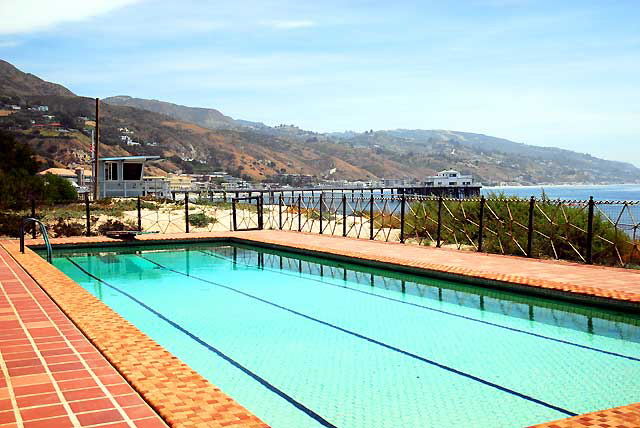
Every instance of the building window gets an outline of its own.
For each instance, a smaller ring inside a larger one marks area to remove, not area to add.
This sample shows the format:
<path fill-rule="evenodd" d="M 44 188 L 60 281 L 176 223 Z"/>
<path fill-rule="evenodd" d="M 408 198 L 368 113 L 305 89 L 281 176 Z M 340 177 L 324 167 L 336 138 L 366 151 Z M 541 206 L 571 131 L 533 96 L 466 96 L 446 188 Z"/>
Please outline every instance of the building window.
<path fill-rule="evenodd" d="M 142 179 L 142 163 L 123 163 L 123 180 L 133 180 L 138 181 Z"/>
<path fill-rule="evenodd" d="M 456 183 L 454 180 L 453 182 L 449 182 L 450 187 L 451 186 L 455 186 L 456 184 Z"/>
<path fill-rule="evenodd" d="M 104 173 L 106 182 L 107 181 L 117 181 L 118 179 L 118 164 L 114 162 L 106 162 L 105 165 L 105 169 Z"/>

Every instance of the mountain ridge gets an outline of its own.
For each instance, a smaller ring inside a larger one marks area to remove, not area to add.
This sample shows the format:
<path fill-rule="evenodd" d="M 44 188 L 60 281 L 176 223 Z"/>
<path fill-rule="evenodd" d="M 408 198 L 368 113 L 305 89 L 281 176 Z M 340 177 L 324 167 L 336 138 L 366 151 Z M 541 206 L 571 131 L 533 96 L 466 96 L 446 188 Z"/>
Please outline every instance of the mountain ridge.
<path fill-rule="evenodd" d="M 75 94 L 63 86 L 55 83 L 48 82 L 30 73 L 24 73 L 8 62 L 0 59 L 0 94 L 7 96 L 44 95 L 76 96 Z"/>
<path fill-rule="evenodd" d="M 183 106 L 162 101 L 139 99 L 121 95 L 105 99 L 101 111 L 101 144 L 105 153 L 160 155 L 164 160 L 156 164 L 165 171 L 208 172 L 224 169 L 235 175 L 258 181 L 268 181 L 280 173 L 307 174 L 320 178 L 324 176 L 334 179 L 420 178 L 443 169 L 453 168 L 474 176 L 485 184 L 511 183 L 522 184 L 601 183 L 640 182 L 640 169 L 623 162 L 602 160 L 589 155 L 556 148 L 532 146 L 496 137 L 459 131 L 407 129 L 323 134 L 305 130 L 292 125 L 267 126 L 261 123 L 234 119 L 215 109 Z M 69 123 L 71 132 L 42 132 L 30 122 L 42 119 L 27 111 L 11 112 L 0 120 L 0 127 L 10 129 L 18 138 L 32 146 L 47 164 L 66 165 L 86 163 L 88 158 L 88 135 L 78 117 L 92 118 L 94 102 L 92 98 L 80 97 L 62 86 L 20 71 L 6 62 L 1 62 L 0 74 L 8 79 L 0 85 L 0 101 L 30 105 L 48 105 L 50 114 Z M 121 132 L 125 128 L 131 131 L 126 136 Z"/>

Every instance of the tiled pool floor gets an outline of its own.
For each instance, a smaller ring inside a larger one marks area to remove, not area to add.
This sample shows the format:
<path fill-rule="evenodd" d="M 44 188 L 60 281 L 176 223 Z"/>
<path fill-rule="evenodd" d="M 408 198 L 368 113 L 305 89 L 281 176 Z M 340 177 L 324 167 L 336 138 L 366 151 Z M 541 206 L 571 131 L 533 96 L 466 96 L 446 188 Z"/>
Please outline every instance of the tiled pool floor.
<path fill-rule="evenodd" d="M 155 235 L 142 236 L 140 241 L 159 241 L 233 238 L 256 244 L 278 246 L 307 251 L 361 259 L 449 274 L 471 276 L 483 281 L 493 281 L 543 289 L 553 292 L 573 293 L 593 298 L 624 302 L 640 309 L 640 272 L 621 269 L 503 256 L 363 240 L 281 231 L 256 231 L 249 232 Z M 95 357 L 101 355 L 75 328 L 34 282 L 27 284 L 29 278 L 2 249 L 2 264 L 0 272 L 1 293 L 17 289 L 18 300 L 30 298 L 42 302 L 41 316 L 47 322 L 55 316 L 55 322 L 65 326 L 59 333 L 74 347 L 76 342 L 88 345 L 84 352 Z M 539 425 L 546 428 L 595 426 L 628 428 L 640 426 L 640 406 L 636 404 Z M 17 255 L 17 242 L 1 242 L 22 265 L 26 264 L 29 271 L 47 291 L 69 314 L 65 305 L 72 300 L 59 297 L 59 288 L 52 294 L 45 281 L 54 272 L 42 267 L 39 277 L 32 272 L 35 265 L 42 266 L 45 262 L 29 250 L 26 255 Z M 5 397 L 10 389 L 3 385 L 7 380 L 0 384 L 0 424 L 3 428 L 4 418 L 19 416 L 22 410 L 15 398 Z M 115 241 L 103 237 L 54 239 L 53 244 L 97 244 Z M 17 322 L 26 337 L 30 328 L 22 325 L 26 322 L 4 317 L 11 315 L 4 296 L 0 293 L 0 323 Z M 71 420 L 82 413 L 74 410 L 67 402 L 60 404 L 67 412 L 63 415 Z M 131 362 L 124 361 L 117 367 L 122 373 L 139 370 Z M 0 341 L 0 351 L 7 362 L 4 349 L 7 339 L 2 337 Z M 259 420 L 246 420 L 248 426 L 259 426 Z M 39 364 L 47 372 L 48 364 L 55 364 L 45 360 Z M 194 407 L 193 412 L 200 417 L 212 408 L 199 412 Z M 97 343 L 101 349 L 113 347 L 113 337 L 104 348 Z M 15 388 L 13 374 L 9 371 L 11 388 Z M 52 373 L 53 380 L 45 379 L 49 383 L 60 383 Z M 76 285 L 67 278 L 66 288 Z M 120 411 L 119 404 L 116 399 L 113 410 Z M 193 406 L 199 403 L 195 391 Z M 6 377 L 8 369 L 2 366 L 3 376 Z M 28 322 L 42 322 L 33 320 L 26 312 Z M 140 376 L 143 382 L 150 382 L 149 378 Z M 37 340 L 36 347 L 47 345 Z M 65 280 L 56 276 L 58 283 Z M 212 415 L 213 422 L 219 415 Z M 233 426 L 241 425 L 240 419 Z M 17 318 L 22 319 L 22 311 Z M 62 393 L 61 401 L 66 399 Z"/>

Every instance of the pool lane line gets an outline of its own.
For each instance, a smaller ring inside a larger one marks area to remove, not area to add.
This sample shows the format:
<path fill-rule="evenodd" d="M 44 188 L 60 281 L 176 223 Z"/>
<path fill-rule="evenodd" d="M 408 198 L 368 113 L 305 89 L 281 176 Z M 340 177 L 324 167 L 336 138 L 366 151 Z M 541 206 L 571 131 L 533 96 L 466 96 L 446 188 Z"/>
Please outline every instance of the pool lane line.
<path fill-rule="evenodd" d="M 270 268 L 262 268 L 265 270 L 291 277 L 304 279 L 324 284 L 383 299 L 420 308 L 427 310 L 468 320 L 495 327 L 536 337 L 572 346 L 634 361 L 640 362 L 640 358 L 634 357 L 584 345 L 548 336 L 490 322 L 463 315 L 453 313 L 443 310 L 434 308 L 381 295 L 317 279 L 305 277 L 300 274 L 288 273 L 283 271 Z M 199 252 L 222 260 L 229 261 L 234 264 L 241 264 L 248 267 L 253 267 L 252 265 L 238 262 L 224 256 L 207 252 L 203 250 L 199 250 Z"/>
<path fill-rule="evenodd" d="M 314 420 L 325 427 L 332 428 L 337 428 L 337 427 L 313 411 L 261 377 L 244 366 L 194 334 L 187 330 L 177 323 L 173 321 L 128 293 L 92 274 L 67 256 L 66 259 L 70 262 L 86 275 L 96 280 L 127 297 L 189 337 L 195 341 L 220 357 L 256 381 L 269 390 L 282 398 Z"/>
<path fill-rule="evenodd" d="M 216 286 L 220 287 L 291 313 L 298 316 L 342 332 L 390 350 L 461 376 L 507 393 L 523 399 L 570 416 L 577 416 L 578 414 L 568 410 L 500 385 L 479 377 L 448 366 L 429 359 L 375 339 L 308 315 L 256 296 L 250 294 L 226 285 L 185 273 L 165 266 L 141 255 L 137 253 L 137 256 L 163 269 Z"/>

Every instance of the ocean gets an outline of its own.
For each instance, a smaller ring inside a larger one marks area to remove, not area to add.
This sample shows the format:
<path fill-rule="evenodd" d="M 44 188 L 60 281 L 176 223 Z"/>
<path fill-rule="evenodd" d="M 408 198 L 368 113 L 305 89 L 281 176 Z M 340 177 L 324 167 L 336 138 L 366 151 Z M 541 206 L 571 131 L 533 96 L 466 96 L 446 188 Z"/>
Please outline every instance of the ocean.
<path fill-rule="evenodd" d="M 540 198 L 543 191 L 550 199 L 575 200 L 587 200 L 592 195 L 595 200 L 620 201 L 640 201 L 640 184 L 620 184 L 618 185 L 578 185 L 574 186 L 564 185 L 534 186 L 492 187 L 482 187 L 482 194 L 487 196 L 491 193 L 504 193 L 505 196 L 514 196 L 527 198 L 533 196 Z"/>

